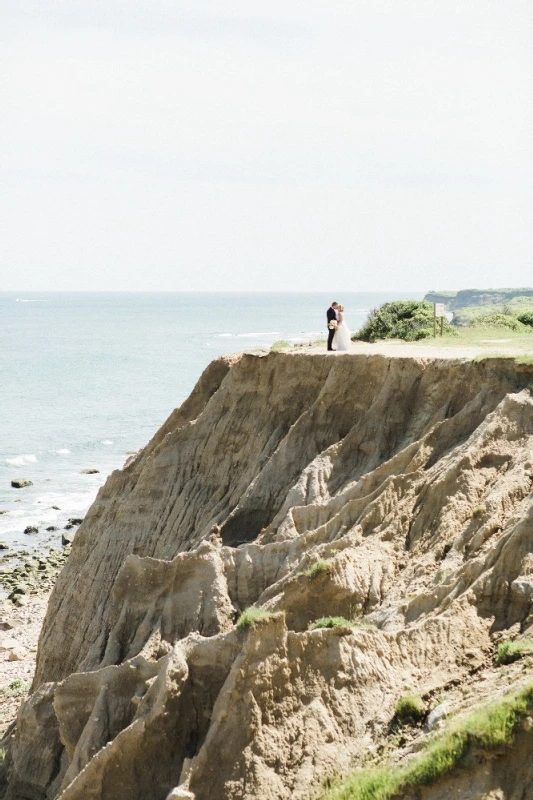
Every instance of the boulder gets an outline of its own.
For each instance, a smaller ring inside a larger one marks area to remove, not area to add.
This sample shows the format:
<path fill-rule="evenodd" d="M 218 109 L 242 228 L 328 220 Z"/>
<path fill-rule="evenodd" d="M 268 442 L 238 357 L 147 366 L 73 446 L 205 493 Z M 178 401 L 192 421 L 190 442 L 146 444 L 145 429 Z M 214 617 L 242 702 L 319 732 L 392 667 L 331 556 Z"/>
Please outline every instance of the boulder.
<path fill-rule="evenodd" d="M 62 535 L 62 544 L 65 546 L 72 544 L 74 540 L 75 536 L 75 532 L 72 533 L 68 532 L 63 532 Z M 74 526 L 69 526 L 72 527 Z"/>
<path fill-rule="evenodd" d="M 94 474 L 98 474 L 100 472 L 98 469 L 90 468 L 88 469 L 82 470 L 80 474 L 90 475 Z"/>
<path fill-rule="evenodd" d="M 11 637 L 5 636 L 0 641 L 0 652 L 6 652 L 11 650 L 19 646 L 19 642 L 15 639 Z"/>
<path fill-rule="evenodd" d="M 426 723 L 426 729 L 430 732 L 441 726 L 443 720 L 449 715 L 449 709 L 446 703 L 441 703 L 432 710 L 428 716 Z"/>
<path fill-rule="evenodd" d="M 0 550 L 9 550 L 9 545 L 5 544 L 4 542 L 0 542 Z"/>
<path fill-rule="evenodd" d="M 68 519 L 68 523 L 72 526 L 77 526 L 83 523 L 83 518 L 75 517 Z"/>
<path fill-rule="evenodd" d="M 33 485 L 32 481 L 28 479 L 24 479 L 20 478 L 22 479 L 15 479 L 11 480 L 11 486 L 12 488 L 16 488 L 18 489 L 27 487 Z"/>
<path fill-rule="evenodd" d="M 51 525 L 46 528 L 46 531 L 51 532 L 57 531 L 59 529 L 55 526 Z"/>
<path fill-rule="evenodd" d="M 35 526 L 27 526 L 24 530 L 24 534 L 30 535 L 31 534 L 35 534 L 39 532 L 39 528 Z"/>
<path fill-rule="evenodd" d="M 12 649 L 8 658 L 9 661 L 23 661 L 28 655 L 28 651 L 22 645 L 18 645 Z"/>

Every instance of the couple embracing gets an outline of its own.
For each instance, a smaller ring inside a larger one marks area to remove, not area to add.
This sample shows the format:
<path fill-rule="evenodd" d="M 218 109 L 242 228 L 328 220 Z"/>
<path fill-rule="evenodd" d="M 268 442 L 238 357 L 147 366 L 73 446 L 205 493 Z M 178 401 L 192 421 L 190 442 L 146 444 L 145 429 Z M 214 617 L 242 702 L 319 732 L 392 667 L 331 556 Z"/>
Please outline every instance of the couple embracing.
<path fill-rule="evenodd" d="M 334 301 L 327 311 L 328 332 L 327 351 L 347 351 L 350 347 L 350 331 L 346 323 L 344 316 L 344 306 Z"/>

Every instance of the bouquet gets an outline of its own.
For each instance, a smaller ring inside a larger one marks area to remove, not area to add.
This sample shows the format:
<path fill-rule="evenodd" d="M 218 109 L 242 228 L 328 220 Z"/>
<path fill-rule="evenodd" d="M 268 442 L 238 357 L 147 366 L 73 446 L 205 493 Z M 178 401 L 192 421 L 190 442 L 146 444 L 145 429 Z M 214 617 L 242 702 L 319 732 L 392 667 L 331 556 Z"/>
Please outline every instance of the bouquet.
<path fill-rule="evenodd" d="M 338 322 L 335 320 L 331 320 L 328 325 L 329 330 L 333 330 L 337 328 L 338 326 Z"/>

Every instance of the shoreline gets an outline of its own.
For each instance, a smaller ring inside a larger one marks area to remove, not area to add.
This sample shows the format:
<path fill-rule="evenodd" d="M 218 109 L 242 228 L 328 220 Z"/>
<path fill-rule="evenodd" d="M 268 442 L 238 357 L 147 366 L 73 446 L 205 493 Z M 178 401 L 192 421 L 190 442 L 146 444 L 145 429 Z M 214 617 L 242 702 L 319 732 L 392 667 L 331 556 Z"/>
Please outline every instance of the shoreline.
<path fill-rule="evenodd" d="M 1 565 L 0 580 L 1 591 L 4 595 L 0 600 L 0 740 L 16 717 L 21 703 L 26 699 L 34 676 L 38 642 L 49 598 L 59 573 L 68 558 L 71 547 L 69 543 L 61 551 L 52 547 L 21 559 L 18 553 L 12 555 L 18 560 L 14 565 Z"/>

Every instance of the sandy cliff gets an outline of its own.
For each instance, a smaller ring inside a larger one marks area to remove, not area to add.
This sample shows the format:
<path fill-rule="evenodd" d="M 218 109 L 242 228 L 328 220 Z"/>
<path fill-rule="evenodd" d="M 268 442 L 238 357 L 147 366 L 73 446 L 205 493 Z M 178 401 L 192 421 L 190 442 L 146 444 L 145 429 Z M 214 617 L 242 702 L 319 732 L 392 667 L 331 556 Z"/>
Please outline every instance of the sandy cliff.
<path fill-rule="evenodd" d="M 33 695 L 22 708 L 6 749 L 7 800 L 103 800 L 163 800 L 168 797 L 193 797 L 197 800 L 304 798 L 320 792 L 323 779 L 359 763 L 387 739 L 396 702 L 408 691 L 427 696 L 461 685 L 470 687 L 456 707 L 465 708 L 524 679 L 522 667 L 503 672 L 493 667 L 495 641 L 503 635 L 526 636 L 532 625 L 533 565 L 533 367 L 502 359 L 478 361 L 272 353 L 267 356 L 237 355 L 212 362 L 183 406 L 175 411 L 147 447 L 107 481 L 81 527 L 51 599 L 41 636 Z M 472 768 L 458 797 L 517 798 L 533 795 L 531 770 L 509 788 L 509 753 L 498 758 L 484 789 L 478 790 L 485 767 Z M 236 628 L 238 615 L 251 604 L 272 613 L 254 627 Z M 310 623 L 330 614 L 366 624 L 309 631 Z M 442 785 L 425 789 L 424 798 L 448 797 Z M 524 733 L 514 752 L 530 751 L 531 735 Z"/>

